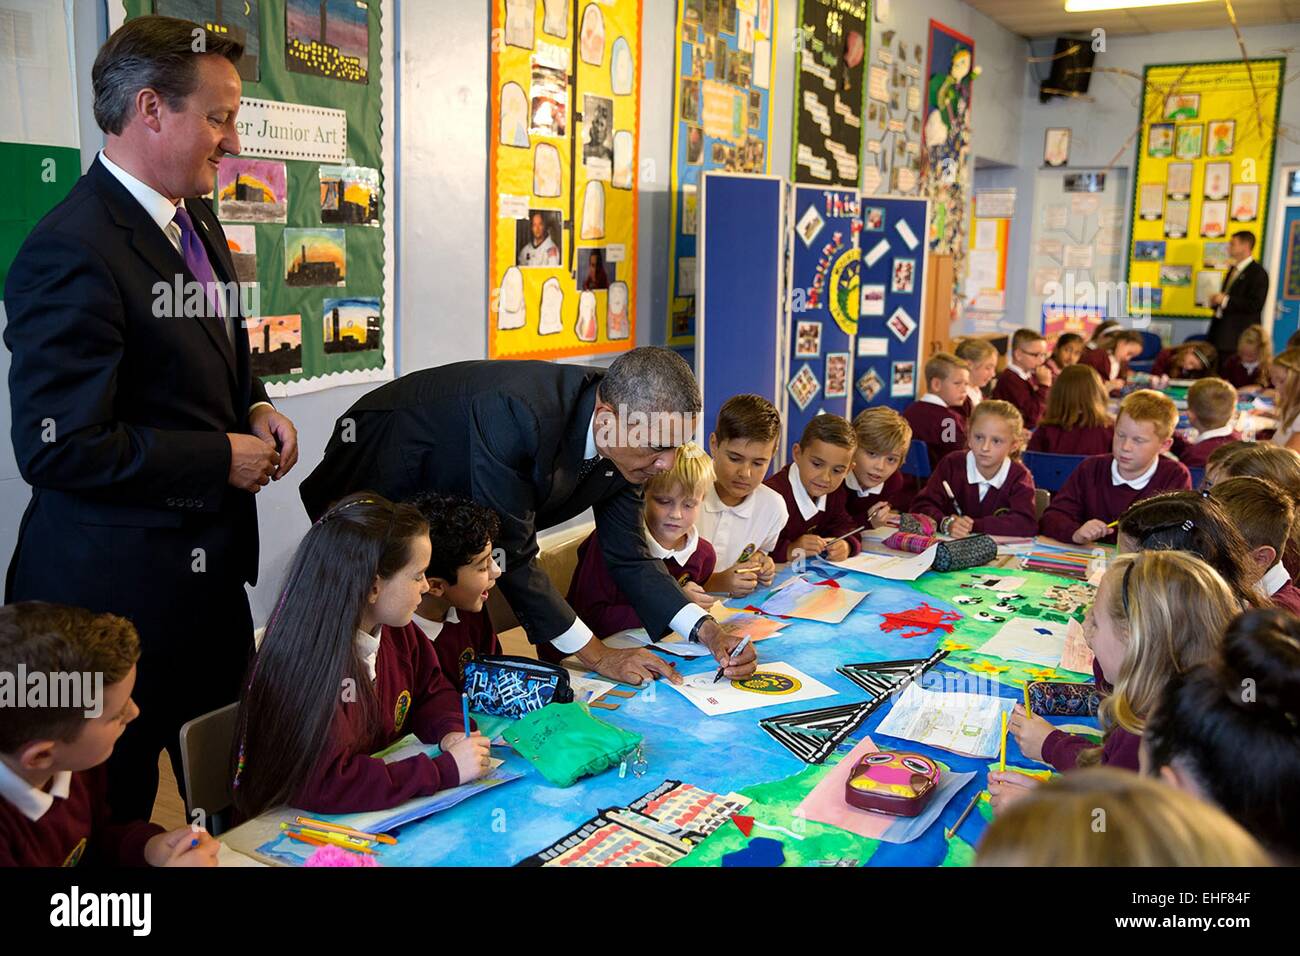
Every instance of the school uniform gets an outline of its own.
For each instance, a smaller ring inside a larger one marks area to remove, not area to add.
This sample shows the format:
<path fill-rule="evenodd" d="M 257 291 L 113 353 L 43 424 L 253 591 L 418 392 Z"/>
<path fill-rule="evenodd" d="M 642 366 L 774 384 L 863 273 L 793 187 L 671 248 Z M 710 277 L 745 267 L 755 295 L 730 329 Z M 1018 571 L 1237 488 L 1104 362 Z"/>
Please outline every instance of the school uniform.
<path fill-rule="evenodd" d="M 927 447 L 931 469 L 935 468 L 942 459 L 951 453 L 964 450 L 967 444 L 967 420 L 958 408 L 947 405 L 937 394 L 929 393 L 908 405 L 902 415 L 912 428 L 914 439 L 924 442 Z"/>
<path fill-rule="evenodd" d="M 1054 359 L 1049 357 L 1044 364 L 1051 374 L 1053 385 L 1066 366 L 1058 365 Z"/>
<path fill-rule="evenodd" d="M 1104 349 L 1098 348 L 1090 350 L 1086 350 L 1080 360 L 1080 364 L 1085 364 L 1095 369 L 1101 377 L 1103 383 L 1116 379 L 1127 380 L 1129 373 L 1128 363 L 1115 358 L 1111 352 Z"/>
<path fill-rule="evenodd" d="M 869 513 L 872 507 L 881 501 L 887 501 L 896 511 L 901 507 L 895 502 L 902 498 L 906 499 L 904 505 L 910 502 L 910 494 L 907 488 L 908 481 L 900 472 L 896 471 L 880 484 L 864 488 L 851 470 L 846 477 L 844 486 L 847 490 L 845 501 L 846 509 L 853 520 L 853 527 L 870 526 Z"/>
<path fill-rule="evenodd" d="M 466 611 L 450 606 L 443 621 L 434 621 L 416 615 L 413 620 L 421 632 L 432 642 L 442 673 L 458 692 L 463 691 L 465 665 L 478 657 L 501 654 L 500 644 L 486 608 L 478 612 Z"/>
<path fill-rule="evenodd" d="M 1173 366 L 1173 359 L 1177 349 L 1172 347 L 1168 347 L 1161 350 L 1154 360 L 1151 372 L 1153 376 L 1167 376 L 1180 379 L 1200 379 L 1214 374 L 1214 369 L 1203 367 L 1199 370 L 1191 371 L 1175 370 Z"/>
<path fill-rule="evenodd" d="M 788 518 L 786 503 L 777 492 L 763 484 L 758 485 L 744 500 L 734 506 L 723 503 L 717 494 L 715 486 L 710 484 L 703 499 L 696 524 L 700 537 L 713 546 L 717 566 L 724 570 L 735 566 L 746 548 L 770 554 Z"/>
<path fill-rule="evenodd" d="M 1026 427 L 1032 429 L 1036 426 L 1045 408 L 1049 387 L 1038 382 L 1033 374 L 1022 369 L 1009 361 L 1006 367 L 999 375 L 991 398 L 1007 401 L 1020 411 Z"/>
<path fill-rule="evenodd" d="M 968 385 L 966 389 L 966 396 L 958 407 L 964 417 L 968 422 L 974 409 L 985 397 L 983 390 L 974 386 Z"/>
<path fill-rule="evenodd" d="M 382 627 L 379 636 L 357 631 L 354 648 L 376 696 L 379 725 L 366 728 L 354 725 L 362 710 L 358 704 L 341 702 L 324 749 L 305 784 L 291 802 L 296 808 L 323 813 L 357 812 L 388 809 L 410 799 L 431 794 L 460 785 L 459 772 L 452 754 L 444 752 L 433 758 L 421 755 L 389 764 L 371 755 L 411 733 L 426 744 L 438 744 L 448 733 L 464 731 L 460 697 L 443 672 L 431 642 L 413 621 L 402 628 Z M 256 773 L 258 768 L 249 765 L 244 773 Z"/>
<path fill-rule="evenodd" d="M 105 764 L 80 772 L 63 771 L 56 773 L 44 791 L 33 787 L 0 761 L 0 866 L 25 866 L 58 867 L 83 864 L 107 866 L 147 866 L 144 854 L 146 842 L 165 831 L 159 826 L 142 820 L 116 824 L 111 821 L 107 801 L 107 768 Z"/>
<path fill-rule="evenodd" d="M 1107 454 L 1111 452 L 1113 447 L 1113 425 L 1090 426 L 1081 428 L 1068 428 L 1052 424 L 1040 424 L 1034 431 L 1027 447 L 1029 451 L 1073 455 L 1086 455 Z"/>
<path fill-rule="evenodd" d="M 1300 590 L 1292 584 L 1291 574 L 1280 560 L 1270 568 L 1259 582 L 1260 586 L 1277 606 L 1294 614 L 1300 615 Z"/>
<path fill-rule="evenodd" d="M 1196 442 L 1184 445 L 1181 451 L 1176 450 L 1177 457 L 1188 468 L 1205 468 L 1209 456 L 1215 449 L 1224 444 L 1241 440 L 1241 434 L 1229 424 L 1222 427 L 1208 430 L 1200 434 Z"/>
<path fill-rule="evenodd" d="M 1060 772 L 1076 769 L 1081 752 L 1094 748 L 1096 744 L 1088 738 L 1054 729 L 1045 739 L 1042 746 L 1042 756 L 1044 761 Z M 1100 763 L 1104 765 L 1139 772 L 1139 752 L 1141 737 L 1116 725 L 1103 740 Z M 1105 681 L 1098 664 L 1094 660 L 1093 670 L 1097 688 L 1108 695 L 1114 689 Z"/>
<path fill-rule="evenodd" d="M 1088 520 L 1097 519 L 1107 523 L 1117 520 L 1135 502 L 1168 491 L 1191 490 L 1190 474 L 1183 463 L 1158 455 L 1146 472 L 1131 480 L 1121 478 L 1113 454 L 1088 457 L 1075 469 L 1042 516 L 1039 527 L 1042 534 L 1066 542 L 1071 542 L 1077 529 Z M 1116 537 L 1114 528 L 1100 542 L 1113 543 Z"/>
<path fill-rule="evenodd" d="M 848 491 L 843 484 L 829 494 L 813 499 L 804 487 L 798 473 L 798 463 L 792 463 L 789 467 L 768 478 L 765 484 L 780 494 L 785 502 L 789 516 L 771 555 L 776 562 L 788 561 L 790 545 L 804 534 L 814 534 L 826 539 L 832 539 L 847 534 L 863 524 L 854 520 L 847 510 Z M 850 555 L 858 554 L 862 546 L 857 534 L 844 538 L 848 545 Z"/>
<path fill-rule="evenodd" d="M 579 547 L 576 566 L 566 599 L 581 619 L 587 622 L 596 636 L 602 638 L 621 631 L 645 626 L 628 598 L 618 587 L 609 571 L 598 537 L 598 531 L 594 531 Z M 717 563 L 714 549 L 709 542 L 701 537 L 698 529 L 693 527 L 688 533 L 686 543 L 678 550 L 669 550 L 659 544 L 648 531 L 644 531 L 648 552 L 662 561 L 669 574 L 680 585 L 692 581 L 704 587 L 714 572 Z M 652 634 L 653 639 L 662 634 Z"/>
<path fill-rule="evenodd" d="M 1247 386 L 1269 384 L 1263 380 L 1261 364 L 1258 360 L 1247 364 L 1240 358 L 1239 353 L 1234 352 L 1226 357 L 1222 362 L 1220 375 L 1236 388 L 1240 389 Z"/>
<path fill-rule="evenodd" d="M 1032 536 L 1036 532 L 1035 489 L 1031 475 L 1025 467 L 1009 458 L 1004 459 L 1001 468 L 992 478 L 986 478 L 978 471 L 974 452 L 951 453 L 938 465 L 921 493 L 912 503 L 912 511 L 938 520 L 957 513 L 943 483 L 947 482 L 963 514 L 974 519 L 973 532 L 1009 536 Z"/>

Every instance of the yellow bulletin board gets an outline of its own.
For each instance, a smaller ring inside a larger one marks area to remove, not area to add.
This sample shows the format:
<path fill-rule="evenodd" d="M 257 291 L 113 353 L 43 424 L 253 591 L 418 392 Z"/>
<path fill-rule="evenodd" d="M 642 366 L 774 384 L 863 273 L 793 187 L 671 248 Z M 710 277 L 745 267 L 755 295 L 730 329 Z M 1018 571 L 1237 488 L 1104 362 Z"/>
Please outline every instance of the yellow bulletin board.
<path fill-rule="evenodd" d="M 636 261 L 641 46 L 640 42 L 641 0 L 493 0 L 490 105 L 488 358 L 546 358 L 609 353 L 630 349 L 635 341 Z"/>
<path fill-rule="evenodd" d="M 1219 290 L 1228 267 L 1227 242 L 1232 233 L 1246 230 L 1256 237 L 1256 259 L 1262 255 L 1285 59 L 1275 59 L 1150 66 L 1146 68 L 1133 200 L 1130 248 L 1126 273 L 1132 307 L 1163 318 L 1211 318 L 1208 297 Z"/>

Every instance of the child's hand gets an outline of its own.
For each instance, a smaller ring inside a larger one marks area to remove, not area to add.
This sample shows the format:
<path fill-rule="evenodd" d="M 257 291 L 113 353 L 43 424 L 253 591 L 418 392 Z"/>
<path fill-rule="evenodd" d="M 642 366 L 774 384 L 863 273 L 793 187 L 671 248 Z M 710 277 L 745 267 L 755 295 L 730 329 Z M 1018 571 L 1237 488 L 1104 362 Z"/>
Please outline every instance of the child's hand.
<path fill-rule="evenodd" d="M 1049 386 L 1052 384 L 1052 378 L 1051 371 L 1045 364 L 1039 366 L 1035 371 L 1035 376 L 1039 384 Z"/>
<path fill-rule="evenodd" d="M 776 566 L 775 562 L 770 555 L 761 552 L 756 556 L 761 558 L 762 563 L 757 573 L 758 583 L 764 587 L 769 587 L 772 583 L 776 574 Z"/>
<path fill-rule="evenodd" d="M 687 581 L 682 587 L 683 592 L 689 601 L 706 610 L 712 607 L 717 600 L 717 598 L 709 594 L 697 583 L 693 581 Z"/>
<path fill-rule="evenodd" d="M 949 536 L 953 538 L 963 538 L 969 536 L 973 530 L 973 519 L 968 516 L 956 516 L 952 522 L 948 531 Z"/>
<path fill-rule="evenodd" d="M 184 827 L 179 829 L 156 835 L 146 843 L 144 853 L 146 862 L 155 867 L 216 867 L 220 844 L 203 828 Z"/>
<path fill-rule="evenodd" d="M 738 597 L 745 596 L 753 592 L 759 580 L 752 564 L 738 564 L 731 567 L 721 574 L 721 586 L 716 590 L 725 590 L 731 597 Z"/>
<path fill-rule="evenodd" d="M 1105 389 L 1108 395 L 1109 394 L 1122 391 L 1126 384 L 1125 380 L 1118 378 L 1109 380 L 1105 384 Z"/>
<path fill-rule="evenodd" d="M 850 554 L 850 547 L 847 540 L 841 539 L 830 544 L 825 550 L 827 559 L 831 561 L 842 561 L 848 558 Z"/>
<path fill-rule="evenodd" d="M 1261 386 L 1257 384 L 1252 384 L 1250 385 L 1246 385 L 1238 388 L 1238 394 L 1251 395 L 1261 392 Z"/>
<path fill-rule="evenodd" d="M 792 555 L 797 551 L 801 551 L 807 556 L 817 556 L 826 548 L 826 540 L 819 536 L 812 534 L 804 534 L 791 543 L 789 551 Z"/>
<path fill-rule="evenodd" d="M 1025 796 L 1040 784 L 1040 780 L 1021 773 L 1010 771 L 1002 772 L 990 771 L 988 775 L 988 788 L 993 809 L 998 812 Z"/>
<path fill-rule="evenodd" d="M 489 769 L 490 744 L 488 739 L 476 731 L 469 738 L 463 737 L 447 750 L 454 758 L 459 774 L 460 783 L 464 784 L 480 777 Z"/>
<path fill-rule="evenodd" d="M 887 526 L 896 515 L 890 506 L 887 502 L 880 502 L 873 506 L 868 515 L 868 520 L 872 528 L 878 528 Z"/>
<path fill-rule="evenodd" d="M 1043 742 L 1055 729 L 1053 725 L 1044 719 L 1026 711 L 1022 704 L 1017 704 L 1014 708 L 1008 726 L 1009 731 L 1015 738 L 1023 754 L 1032 759 L 1041 761 Z"/>
<path fill-rule="evenodd" d="M 457 731 L 446 734 L 439 743 L 440 749 L 444 752 L 448 752 L 455 744 L 461 740 L 466 739 L 466 735 L 462 732 Z"/>
<path fill-rule="evenodd" d="M 1106 523 L 1098 519 L 1090 519 L 1078 528 L 1073 535 L 1073 542 L 1077 544 L 1089 544 L 1107 536 L 1111 530 Z"/>

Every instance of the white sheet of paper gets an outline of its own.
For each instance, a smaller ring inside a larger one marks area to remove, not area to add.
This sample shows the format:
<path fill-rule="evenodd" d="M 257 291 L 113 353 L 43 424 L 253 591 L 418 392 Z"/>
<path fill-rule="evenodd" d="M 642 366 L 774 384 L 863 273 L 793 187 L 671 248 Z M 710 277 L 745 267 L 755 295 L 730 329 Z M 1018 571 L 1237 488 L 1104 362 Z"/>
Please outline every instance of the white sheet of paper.
<path fill-rule="evenodd" d="M 1015 704 L 1014 699 L 986 695 L 929 691 L 912 682 L 895 701 L 889 712 L 876 729 L 873 736 L 889 736 L 912 741 L 971 756 L 989 758 L 999 754 L 1001 727 L 1000 714 L 1005 711 L 1009 715 Z"/>
<path fill-rule="evenodd" d="M 1007 621 L 993 637 L 978 649 L 978 653 L 1007 660 L 1031 663 L 1053 668 L 1060 665 L 1067 635 L 1067 625 L 1051 621 L 1017 617 Z"/>
<path fill-rule="evenodd" d="M 770 39 L 755 40 L 753 58 L 753 84 L 756 89 L 768 89 L 770 84 L 770 78 L 772 51 Z"/>
<path fill-rule="evenodd" d="M 222 841 L 219 847 L 217 862 L 218 867 L 265 867 L 270 865 L 234 849 Z"/>
<path fill-rule="evenodd" d="M 715 670 L 690 676 L 680 685 L 667 685 L 688 699 L 707 716 L 715 716 L 821 698 L 834 695 L 835 691 L 788 664 L 781 662 L 764 662 L 754 674 L 742 681 L 731 681 L 725 678 L 714 683 Z M 738 684 L 763 683 L 770 685 L 770 690 L 743 690 Z M 771 675 L 765 679 L 760 675 Z"/>
<path fill-rule="evenodd" d="M 712 654 L 705 645 L 691 643 L 681 639 L 665 639 L 655 642 L 651 642 L 644 627 L 621 631 L 604 639 L 605 646 L 617 649 L 626 649 L 644 647 L 661 651 L 677 656 L 688 658 L 707 656 Z"/>
<path fill-rule="evenodd" d="M 932 566 L 937 550 L 937 545 L 933 545 L 919 554 L 893 554 L 885 555 L 864 552 L 843 561 L 828 562 L 838 567 L 892 580 L 905 581 L 915 580 Z"/>
<path fill-rule="evenodd" d="M 865 256 L 865 264 L 869 267 L 874 265 L 891 247 L 887 239 L 881 239 Z"/>
<path fill-rule="evenodd" d="M 896 230 L 910 249 L 915 249 L 919 242 L 914 232 L 906 220 L 900 218 L 896 220 L 895 226 Z"/>
<path fill-rule="evenodd" d="M 583 702 L 600 697 L 616 686 L 613 682 L 587 677 L 579 672 L 566 668 L 570 676 L 570 686 L 573 691 L 577 701 Z"/>

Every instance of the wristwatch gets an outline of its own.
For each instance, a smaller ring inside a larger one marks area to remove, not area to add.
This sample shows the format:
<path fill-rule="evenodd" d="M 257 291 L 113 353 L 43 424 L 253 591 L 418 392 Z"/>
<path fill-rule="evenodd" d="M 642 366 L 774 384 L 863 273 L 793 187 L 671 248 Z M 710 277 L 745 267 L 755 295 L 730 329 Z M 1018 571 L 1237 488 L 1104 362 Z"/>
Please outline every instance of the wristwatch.
<path fill-rule="evenodd" d="M 706 613 L 696 621 L 691 630 L 688 637 L 688 641 L 692 643 L 699 643 L 699 633 L 704 622 L 711 622 L 716 624 L 716 620 L 710 615 Z"/>

